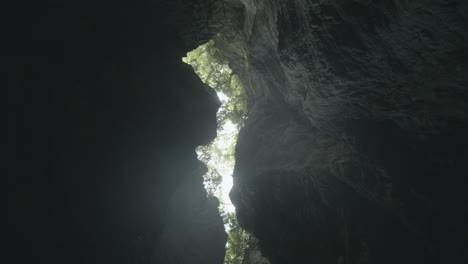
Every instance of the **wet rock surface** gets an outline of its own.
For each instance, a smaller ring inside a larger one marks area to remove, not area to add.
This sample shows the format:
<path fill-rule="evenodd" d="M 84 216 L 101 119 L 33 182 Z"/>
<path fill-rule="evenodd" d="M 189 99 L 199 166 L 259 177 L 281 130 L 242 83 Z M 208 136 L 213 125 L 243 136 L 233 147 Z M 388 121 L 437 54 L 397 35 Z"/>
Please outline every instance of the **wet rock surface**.
<path fill-rule="evenodd" d="M 468 261 L 468 214 L 466 184 L 468 149 L 467 90 L 467 5 L 462 1 L 257 1 L 229 1 L 226 10 L 227 26 L 216 42 L 230 60 L 232 69 L 240 75 L 249 97 L 249 112 L 245 127 L 241 130 L 236 151 L 236 165 L 231 198 L 235 204 L 239 223 L 258 238 L 261 251 L 273 263 L 463 263 Z"/>

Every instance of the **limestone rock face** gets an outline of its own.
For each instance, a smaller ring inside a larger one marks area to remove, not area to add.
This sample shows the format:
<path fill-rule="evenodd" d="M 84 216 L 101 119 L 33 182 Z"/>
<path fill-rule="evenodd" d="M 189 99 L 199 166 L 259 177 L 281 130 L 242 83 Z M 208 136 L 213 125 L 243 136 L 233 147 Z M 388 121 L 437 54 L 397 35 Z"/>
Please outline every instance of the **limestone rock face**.
<path fill-rule="evenodd" d="M 468 262 L 468 212 L 466 186 L 468 147 L 468 86 L 467 22 L 468 6 L 465 1 L 330 1 L 226 0 L 226 27 L 215 41 L 227 56 L 234 71 L 240 75 L 249 98 L 249 112 L 245 127 L 241 130 L 236 151 L 236 164 L 231 198 L 236 207 L 239 223 L 258 238 L 261 251 L 273 264 L 282 263 L 462 263 Z"/>

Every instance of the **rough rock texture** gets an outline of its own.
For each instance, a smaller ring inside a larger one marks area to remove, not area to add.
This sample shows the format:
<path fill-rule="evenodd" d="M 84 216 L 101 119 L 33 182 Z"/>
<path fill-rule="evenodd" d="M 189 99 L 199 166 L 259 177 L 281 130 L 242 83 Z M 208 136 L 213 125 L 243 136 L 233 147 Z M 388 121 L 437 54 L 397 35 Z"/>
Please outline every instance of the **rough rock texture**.
<path fill-rule="evenodd" d="M 3 236 L 6 246 L 1 261 L 5 263 L 78 263 L 82 264 L 191 263 L 221 264 L 224 256 L 225 232 L 214 201 L 208 200 L 202 182 L 203 167 L 196 158 L 195 147 L 208 142 L 216 136 L 216 112 L 220 103 L 213 91 L 203 85 L 190 67 L 180 59 L 201 41 L 211 37 L 219 25 L 206 26 L 207 22 L 220 15 L 211 9 L 210 1 L 86 1 L 16 2 L 6 8 L 8 23 L 3 35 L 7 56 L 2 57 L 9 83 L 5 87 L 7 102 L 7 133 L 3 150 L 7 153 L 6 170 L 2 174 L 6 205 L 1 218 L 6 221 Z M 190 40 L 185 33 L 203 31 L 198 39 Z M 184 20 L 190 15 L 191 21 Z"/>
<path fill-rule="evenodd" d="M 404 1 L 389 0 L 384 1 L 226 0 L 226 27 L 216 41 L 231 62 L 231 66 L 241 77 L 249 97 L 249 114 L 245 127 L 241 130 L 236 151 L 236 164 L 231 198 L 236 207 L 239 223 L 258 238 L 262 253 L 273 263 L 468 263 L 468 212 L 466 188 L 468 169 L 468 95 L 467 2 L 462 0 Z"/>

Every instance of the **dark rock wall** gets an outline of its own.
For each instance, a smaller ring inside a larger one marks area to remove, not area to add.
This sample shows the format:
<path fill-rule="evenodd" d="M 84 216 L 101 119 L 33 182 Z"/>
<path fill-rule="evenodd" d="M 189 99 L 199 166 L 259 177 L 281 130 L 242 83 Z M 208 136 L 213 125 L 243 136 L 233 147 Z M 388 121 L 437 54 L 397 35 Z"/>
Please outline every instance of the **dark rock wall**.
<path fill-rule="evenodd" d="M 248 241 L 248 245 L 244 253 L 244 258 L 242 264 L 270 264 L 270 262 L 263 256 L 261 251 L 259 247 L 258 241 L 255 237 L 251 236 Z"/>
<path fill-rule="evenodd" d="M 465 187 L 467 182 L 468 134 L 468 88 L 467 23 L 468 5 L 463 1 L 327 1 L 235 0 L 226 2 L 226 27 L 216 42 L 230 60 L 231 66 L 241 77 L 249 97 L 249 115 L 245 126 L 241 131 L 236 151 L 236 164 L 231 198 L 236 206 L 239 223 L 258 238 L 261 252 L 274 263 L 468 263 L 468 211 Z"/>
<path fill-rule="evenodd" d="M 207 7 L 210 1 L 191 1 L 189 7 L 182 1 L 50 1 L 46 3 L 31 1 L 6 6 L 8 23 L 3 35 L 6 55 L 3 61 L 7 75 L 7 137 L 4 141 L 7 155 L 6 173 L 2 173 L 7 202 L 2 217 L 6 222 L 3 238 L 6 248 L 2 263 L 180 263 L 179 258 L 185 263 L 222 263 L 226 236 L 215 202 L 208 200 L 201 180 L 205 168 L 196 158 L 195 147 L 208 142 L 216 136 L 216 112 L 220 104 L 214 92 L 203 84 L 190 67 L 181 61 L 186 52 L 214 34 L 216 25 L 206 29 L 206 21 L 220 15 Z M 202 31 L 198 38 L 191 43 L 184 33 Z M 192 7 L 200 13 L 192 13 L 192 21 L 180 21 Z M 170 244 L 175 238 L 177 245 Z M 191 251 L 186 247 L 189 240 Z"/>

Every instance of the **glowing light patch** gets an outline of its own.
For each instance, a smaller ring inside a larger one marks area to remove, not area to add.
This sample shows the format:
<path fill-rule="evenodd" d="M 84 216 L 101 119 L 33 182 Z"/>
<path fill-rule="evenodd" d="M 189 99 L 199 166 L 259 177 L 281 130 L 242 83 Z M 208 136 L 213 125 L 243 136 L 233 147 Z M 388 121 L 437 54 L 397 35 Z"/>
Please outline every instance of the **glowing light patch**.
<path fill-rule="evenodd" d="M 234 75 L 228 65 L 227 61 L 215 46 L 212 40 L 192 51 L 187 53 L 187 57 L 182 58 L 182 61 L 192 66 L 195 72 L 203 82 L 213 88 L 222 104 L 217 115 L 218 123 L 217 138 L 210 144 L 206 146 L 201 146 L 197 148 L 197 154 L 199 159 L 206 163 L 209 172 L 204 177 L 204 183 L 209 195 L 215 195 L 220 201 L 220 210 L 229 213 L 236 211 L 229 198 L 229 193 L 233 184 L 232 176 L 235 162 L 234 149 L 236 143 L 239 130 L 243 123 L 243 120 L 246 114 L 246 100 L 244 96 L 243 88 L 237 76 Z"/>
<path fill-rule="evenodd" d="M 227 97 L 223 92 L 217 91 L 219 92 L 216 92 L 218 96 L 219 100 L 220 98 L 221 103 L 224 103 L 228 101 L 229 99 L 228 95 Z"/>

